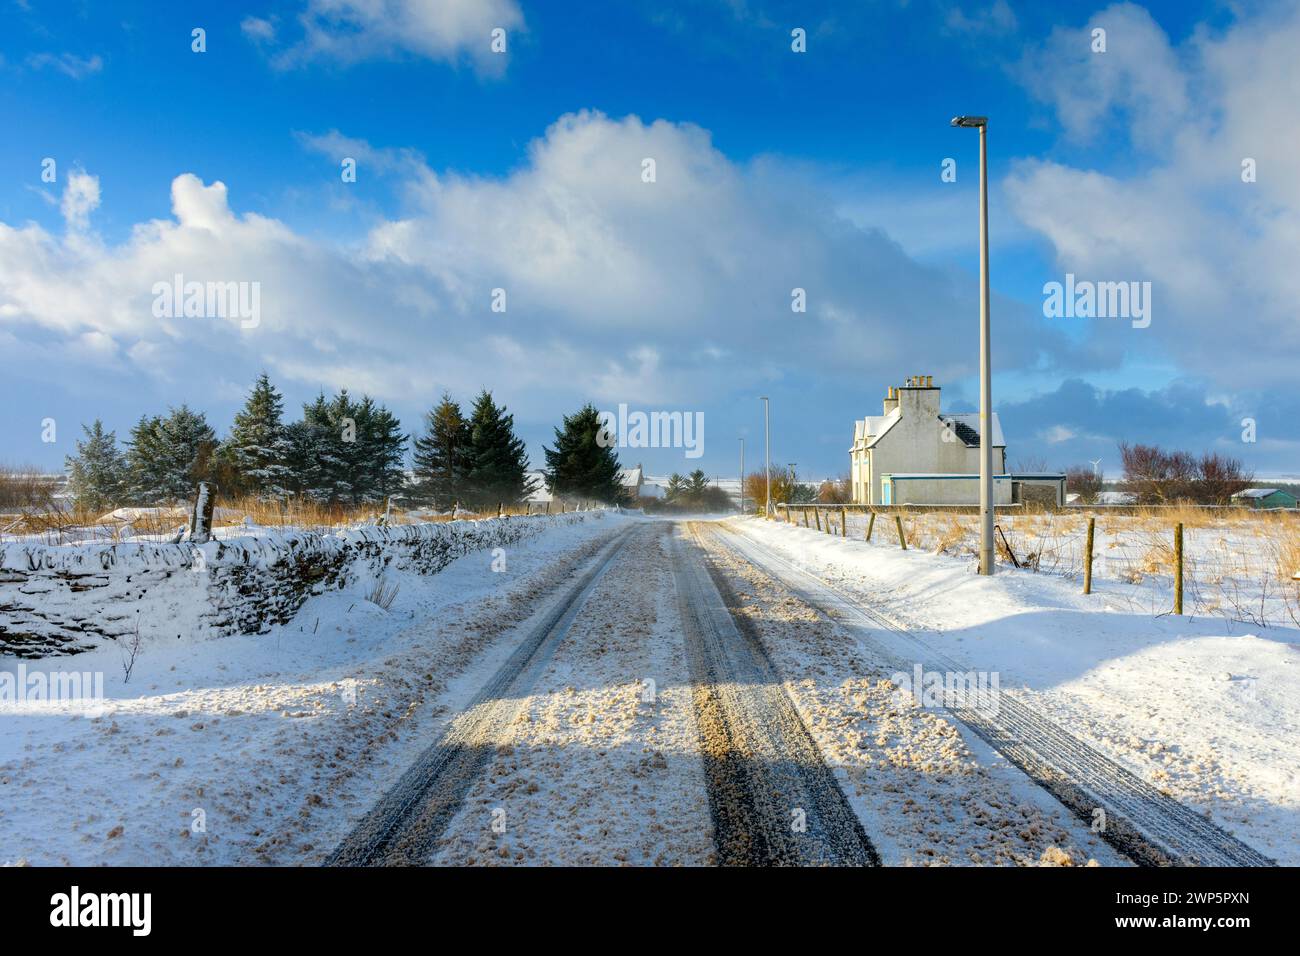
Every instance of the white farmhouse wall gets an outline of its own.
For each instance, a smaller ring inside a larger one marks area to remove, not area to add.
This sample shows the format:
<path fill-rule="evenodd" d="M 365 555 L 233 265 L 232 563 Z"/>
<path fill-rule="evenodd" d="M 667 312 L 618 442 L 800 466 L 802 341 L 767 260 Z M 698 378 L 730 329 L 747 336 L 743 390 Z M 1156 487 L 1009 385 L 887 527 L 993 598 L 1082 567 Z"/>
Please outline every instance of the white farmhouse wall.
<path fill-rule="evenodd" d="M 979 473 L 979 447 L 967 447 L 940 419 L 940 388 L 931 386 L 923 387 L 903 386 L 897 390 L 897 404 L 900 414 L 897 419 L 878 426 L 880 432 L 869 452 L 861 451 L 851 454 L 851 469 L 855 503 L 879 504 L 883 502 L 883 477 L 888 474 L 913 473 L 962 474 Z M 994 447 L 993 468 L 995 474 L 1005 473 L 1005 448 Z M 887 399 L 884 410 L 888 416 L 894 403 Z"/>

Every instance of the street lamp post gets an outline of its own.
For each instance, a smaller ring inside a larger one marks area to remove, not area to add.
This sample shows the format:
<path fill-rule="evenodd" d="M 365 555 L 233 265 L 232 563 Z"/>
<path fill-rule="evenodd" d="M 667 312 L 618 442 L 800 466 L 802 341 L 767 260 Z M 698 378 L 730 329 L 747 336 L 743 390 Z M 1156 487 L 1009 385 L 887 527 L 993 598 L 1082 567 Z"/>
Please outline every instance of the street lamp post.
<path fill-rule="evenodd" d="M 766 488 L 765 517 L 770 518 L 772 513 L 771 500 L 770 450 L 770 431 L 769 398 L 765 396 L 760 398 L 764 403 L 765 435 L 765 462 Z"/>
<path fill-rule="evenodd" d="M 992 476 L 993 442 L 992 425 L 990 328 L 989 305 L 989 276 L 986 137 L 987 116 L 957 116 L 950 123 L 955 127 L 978 128 L 980 148 L 980 192 L 979 196 L 981 299 L 980 316 L 980 526 L 979 575 L 993 575 L 995 570 L 994 549 L 994 506 Z"/>
<path fill-rule="evenodd" d="M 740 437 L 740 512 L 743 517 L 745 511 L 745 478 L 744 455 L 744 438 Z"/>

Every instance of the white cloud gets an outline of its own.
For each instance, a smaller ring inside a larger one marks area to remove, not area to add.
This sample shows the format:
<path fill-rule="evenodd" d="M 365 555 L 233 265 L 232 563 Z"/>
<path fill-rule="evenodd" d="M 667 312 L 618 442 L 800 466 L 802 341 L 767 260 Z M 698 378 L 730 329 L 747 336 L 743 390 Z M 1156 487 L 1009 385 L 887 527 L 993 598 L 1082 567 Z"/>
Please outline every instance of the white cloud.
<path fill-rule="evenodd" d="M 1145 9 L 1130 3 L 1116 3 L 1091 16 L 1085 25 L 1077 28 L 1055 27 L 1043 45 L 1027 53 L 1017 71 L 1031 94 L 1052 105 L 1068 137 L 1083 142 L 1095 136 L 1113 110 L 1123 110 L 1129 116 L 1134 139 L 1140 147 L 1160 145 L 1184 122 L 1191 107 L 1186 77 L 1165 33 Z M 1092 32 L 1098 28 L 1105 30 L 1106 52 L 1094 52 Z"/>
<path fill-rule="evenodd" d="M 1043 440 L 1050 444 L 1057 444 L 1072 440 L 1077 437 L 1077 433 L 1073 430 L 1063 425 L 1056 424 L 1043 431 L 1040 436 Z"/>
<path fill-rule="evenodd" d="M 981 36 L 1008 34 L 1016 31 L 1018 27 L 1018 20 L 1013 10 L 1006 0 L 996 0 L 986 7 L 974 10 L 969 16 L 959 7 L 954 5 L 947 12 L 945 19 L 945 28 L 950 32 Z"/>
<path fill-rule="evenodd" d="M 46 53 L 39 53 L 28 56 L 26 62 L 32 69 L 53 69 L 75 79 L 80 79 L 87 75 L 100 72 L 103 66 L 103 61 L 99 55 L 93 55 L 88 58 L 83 58 L 71 53 L 65 52 L 60 54 Z"/>
<path fill-rule="evenodd" d="M 0 226 L 0 327 L 14 330 L 31 355 L 53 336 L 82 343 L 82 353 L 67 352 L 59 375 L 70 375 L 91 341 L 96 362 L 113 355 L 123 372 L 175 383 L 178 399 L 215 394 L 217 378 L 239 380 L 265 367 L 287 385 L 367 390 L 385 400 L 425 401 L 446 387 L 461 395 L 496 385 L 513 406 L 552 416 L 581 399 L 697 409 L 783 378 L 844 383 L 874 405 L 877 388 L 918 365 L 946 382 L 971 371 L 974 282 L 914 263 L 888 237 L 835 216 L 833 198 L 764 162 L 740 167 L 714 149 L 706 132 L 694 126 L 582 113 L 563 117 L 530 147 L 527 164 L 501 179 L 438 175 L 410 153 L 356 148 L 394 159 L 391 171 L 409 185 L 409 215 L 381 221 L 352 249 L 298 235 L 286 223 L 231 208 L 235 191 L 184 173 L 172 183 L 172 217 L 137 224 L 126 242 L 107 244 L 93 234 L 52 235 L 37 225 Z M 177 274 L 189 281 L 256 281 L 261 283 L 261 325 L 242 330 L 237 320 L 153 317 L 151 288 Z M 1040 318 L 1001 310 L 1000 365 L 1028 364 L 1053 347 Z M 807 290 L 808 312 L 791 312 L 791 289 Z M 494 288 L 507 290 L 507 312 L 490 311 Z M 657 160 L 657 182 L 641 181 L 644 157 Z M 306 142 L 336 147 L 347 138 L 328 136 Z"/>
<path fill-rule="evenodd" d="M 88 226 L 90 213 L 100 205 L 100 187 L 98 177 L 90 175 L 80 170 L 73 170 L 68 176 L 60 207 L 64 219 L 70 229 L 78 231 L 85 230 Z"/>
<path fill-rule="evenodd" d="M 1111 281 L 1144 280 L 1153 282 L 1153 316 L 1150 330 L 1133 330 L 1125 323 L 1094 323 L 1099 336 L 1127 342 L 1134 349 L 1155 345 L 1187 371 L 1204 376 L 1220 387 L 1239 390 L 1292 384 L 1300 352 L 1300 325 L 1295 320 L 1295 303 L 1300 300 L 1300 272 L 1293 263 L 1300 240 L 1300 178 L 1292 173 L 1300 147 L 1300 126 L 1283 118 L 1300 96 L 1300 9 L 1282 8 L 1235 24 L 1217 36 L 1201 30 L 1176 51 L 1143 12 L 1124 4 L 1089 19 L 1110 24 L 1109 49 L 1122 52 L 1133 73 L 1138 63 L 1148 64 L 1159 81 L 1142 93 L 1109 91 L 1079 115 L 1066 97 L 1056 100 L 1067 130 L 1119 131 L 1148 146 L 1151 163 L 1127 172 L 1107 172 L 1038 160 L 1018 163 L 1005 186 L 1017 216 L 1052 242 L 1062 272 Z M 1257 161 L 1258 182 L 1242 182 L 1242 159 Z M 1116 23 L 1128 23 L 1135 31 L 1115 30 Z M 1189 116 L 1187 102 L 1196 102 L 1197 115 Z"/>
<path fill-rule="evenodd" d="M 274 63 L 284 69 L 315 60 L 331 60 L 347 64 L 370 59 L 412 56 L 453 63 L 467 57 L 481 72 L 500 72 L 506 57 L 490 51 L 491 30 L 502 27 L 508 34 L 523 28 L 524 18 L 516 0 L 309 0 L 299 19 L 304 31 L 302 39 L 276 56 Z"/>
<path fill-rule="evenodd" d="M 275 39 L 276 31 L 275 24 L 270 20 L 249 15 L 243 19 L 240 24 L 241 32 L 247 37 L 255 42 L 270 42 Z"/>

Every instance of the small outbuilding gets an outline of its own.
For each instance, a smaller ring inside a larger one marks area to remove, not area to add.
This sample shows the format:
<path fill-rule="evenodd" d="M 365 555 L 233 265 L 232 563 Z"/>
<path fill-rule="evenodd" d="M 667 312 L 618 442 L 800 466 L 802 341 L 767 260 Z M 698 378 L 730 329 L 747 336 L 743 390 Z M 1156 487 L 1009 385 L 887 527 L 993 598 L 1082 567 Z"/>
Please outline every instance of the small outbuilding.
<path fill-rule="evenodd" d="M 1232 496 L 1234 502 L 1243 506 L 1258 509 L 1297 509 L 1297 497 L 1285 490 L 1273 488 L 1248 488 Z"/>

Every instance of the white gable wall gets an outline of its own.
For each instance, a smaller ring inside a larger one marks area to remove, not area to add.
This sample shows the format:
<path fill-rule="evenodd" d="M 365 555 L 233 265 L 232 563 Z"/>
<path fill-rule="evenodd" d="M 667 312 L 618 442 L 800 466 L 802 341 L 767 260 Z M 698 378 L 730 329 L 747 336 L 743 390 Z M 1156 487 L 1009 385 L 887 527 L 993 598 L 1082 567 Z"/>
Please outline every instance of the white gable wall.
<path fill-rule="evenodd" d="M 851 458 L 855 503 L 881 504 L 883 500 L 882 477 L 888 474 L 969 474 L 979 472 L 979 448 L 966 446 L 939 418 L 941 390 L 937 387 L 919 387 L 903 386 L 897 390 L 900 415 L 891 425 L 888 418 L 881 420 L 880 433 L 869 449 L 856 442 Z M 1005 448 L 994 447 L 993 466 L 995 474 L 1005 474 Z"/>

